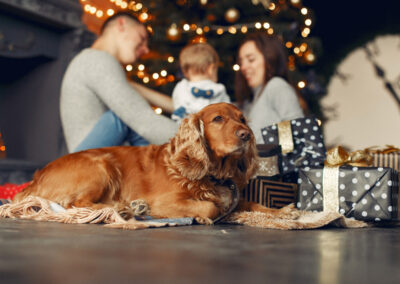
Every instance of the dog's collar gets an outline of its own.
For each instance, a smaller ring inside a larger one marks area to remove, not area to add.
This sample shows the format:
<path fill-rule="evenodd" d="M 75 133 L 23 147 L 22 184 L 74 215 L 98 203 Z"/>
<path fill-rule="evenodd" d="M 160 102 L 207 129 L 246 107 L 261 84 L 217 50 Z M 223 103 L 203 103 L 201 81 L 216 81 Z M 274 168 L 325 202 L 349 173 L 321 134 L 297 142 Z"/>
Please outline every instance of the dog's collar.
<path fill-rule="evenodd" d="M 219 180 L 214 177 L 211 176 L 211 180 L 217 184 L 221 186 L 223 186 L 228 187 L 232 194 L 232 202 L 230 207 L 225 213 L 213 220 L 214 225 L 215 224 L 222 221 L 236 208 L 239 202 L 240 194 L 239 195 L 239 190 L 236 184 L 231 180 L 230 179 L 226 180 Z"/>

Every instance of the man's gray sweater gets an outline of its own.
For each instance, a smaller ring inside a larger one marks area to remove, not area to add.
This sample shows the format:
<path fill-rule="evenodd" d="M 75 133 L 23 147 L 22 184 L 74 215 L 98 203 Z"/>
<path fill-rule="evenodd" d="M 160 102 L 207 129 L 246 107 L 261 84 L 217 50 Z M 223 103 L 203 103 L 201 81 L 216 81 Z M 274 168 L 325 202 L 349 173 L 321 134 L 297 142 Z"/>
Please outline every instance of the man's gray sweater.
<path fill-rule="evenodd" d="M 78 145 L 87 135 L 100 118 L 106 111 L 111 110 L 133 130 L 153 144 L 161 144 L 167 142 L 169 138 L 173 137 L 177 130 L 177 124 L 171 120 L 161 115 L 157 115 L 152 109 L 145 99 L 140 96 L 128 83 L 125 72 L 119 62 L 110 54 L 106 52 L 90 48 L 80 52 L 71 62 L 67 69 L 62 82 L 60 104 L 61 119 L 65 137 L 69 151 L 73 151 Z"/>

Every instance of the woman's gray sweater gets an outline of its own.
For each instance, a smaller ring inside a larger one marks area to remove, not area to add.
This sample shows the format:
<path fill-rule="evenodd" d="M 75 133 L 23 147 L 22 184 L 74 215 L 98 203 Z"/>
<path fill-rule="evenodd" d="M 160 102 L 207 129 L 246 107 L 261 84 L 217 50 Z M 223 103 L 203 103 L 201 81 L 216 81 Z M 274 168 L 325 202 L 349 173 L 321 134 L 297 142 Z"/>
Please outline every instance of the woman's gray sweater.
<path fill-rule="evenodd" d="M 289 120 L 305 116 L 300 106 L 298 98 L 292 86 L 285 80 L 279 77 L 272 77 L 262 91 L 261 87 L 254 90 L 255 96 L 254 100 L 251 103 L 247 102 L 242 109 L 244 114 L 249 120 L 249 124 L 255 135 L 257 144 L 264 144 L 261 132 L 261 129 L 265 127 L 282 121 Z"/>

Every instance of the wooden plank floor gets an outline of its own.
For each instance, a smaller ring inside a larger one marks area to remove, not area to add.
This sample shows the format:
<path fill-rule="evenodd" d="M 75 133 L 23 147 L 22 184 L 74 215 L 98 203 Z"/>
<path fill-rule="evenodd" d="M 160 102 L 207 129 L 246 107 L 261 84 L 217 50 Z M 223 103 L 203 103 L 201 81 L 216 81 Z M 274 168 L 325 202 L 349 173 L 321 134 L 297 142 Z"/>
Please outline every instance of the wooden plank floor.
<path fill-rule="evenodd" d="M 196 226 L 150 229 L 134 231 L 104 228 L 99 225 L 73 225 L 22 220 L 0 219 L 0 283 L 182 283 L 347 283 L 400 283 L 400 228 L 337 229 L 333 228 L 304 231 L 284 231 L 253 228 L 236 225 Z"/>

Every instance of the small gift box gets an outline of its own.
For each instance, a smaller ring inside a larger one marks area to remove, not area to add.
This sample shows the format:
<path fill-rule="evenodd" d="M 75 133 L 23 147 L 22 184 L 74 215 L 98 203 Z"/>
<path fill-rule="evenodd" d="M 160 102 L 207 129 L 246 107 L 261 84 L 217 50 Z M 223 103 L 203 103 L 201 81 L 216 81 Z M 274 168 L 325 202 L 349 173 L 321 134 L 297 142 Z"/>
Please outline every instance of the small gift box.
<path fill-rule="evenodd" d="M 391 168 L 375 167 L 362 167 L 346 165 L 341 166 L 333 164 L 327 164 L 326 166 L 306 167 L 299 170 L 299 186 L 297 207 L 302 210 L 331 211 L 338 212 L 348 217 L 354 217 L 355 219 L 367 221 L 391 221 L 398 218 L 398 205 L 399 177 L 398 172 Z"/>
<path fill-rule="evenodd" d="M 267 207 L 276 208 L 280 208 L 290 203 L 294 203 L 297 196 L 297 184 L 281 182 L 279 181 L 281 177 L 280 175 L 281 169 L 280 170 L 281 160 L 281 146 L 273 144 L 261 144 L 257 145 L 258 157 L 258 169 L 256 173 L 256 178 L 250 179 L 249 183 L 242 193 L 244 200 L 252 202 L 256 202 Z"/>
<path fill-rule="evenodd" d="M 371 148 L 367 149 L 368 153 L 372 156 L 373 160 L 373 166 L 378 167 L 389 167 L 394 169 L 398 171 L 400 171 L 400 148 L 397 148 L 390 145 L 389 145 L 384 149 L 373 149 Z"/>
<path fill-rule="evenodd" d="M 326 153 L 323 138 L 318 122 L 317 118 L 306 117 L 308 118 L 300 118 L 288 121 L 284 121 L 264 128 L 261 131 L 265 143 L 279 144 L 282 148 L 282 174 L 286 174 L 292 172 L 298 172 L 298 167 L 305 166 L 315 166 L 322 165 L 325 159 Z"/>
<path fill-rule="evenodd" d="M 275 179 L 279 177 L 281 170 L 280 171 L 281 159 L 281 148 L 279 145 L 269 144 L 260 144 L 256 145 L 258 153 L 258 168 L 255 176 L 262 177 L 270 177 L 270 179 Z"/>
<path fill-rule="evenodd" d="M 250 180 L 248 185 L 242 193 L 242 196 L 246 201 L 255 202 L 270 208 L 280 208 L 285 206 L 291 203 L 295 203 L 297 195 L 297 184 L 281 182 L 277 181 L 270 180 L 262 177 L 258 177 Z"/>

